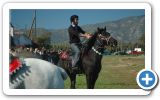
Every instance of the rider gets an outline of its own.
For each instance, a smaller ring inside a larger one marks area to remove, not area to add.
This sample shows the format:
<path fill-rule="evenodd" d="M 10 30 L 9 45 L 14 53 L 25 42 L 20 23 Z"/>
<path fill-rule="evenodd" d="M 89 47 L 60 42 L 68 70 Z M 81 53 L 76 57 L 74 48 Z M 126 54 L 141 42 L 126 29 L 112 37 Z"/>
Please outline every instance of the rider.
<path fill-rule="evenodd" d="M 68 29 L 69 36 L 71 47 L 73 53 L 72 64 L 72 68 L 76 68 L 79 66 L 76 66 L 77 63 L 79 59 L 80 51 L 80 45 L 79 47 L 80 41 L 80 37 L 84 37 L 88 39 L 89 37 L 90 39 L 90 36 L 88 32 L 87 34 L 84 30 L 83 31 L 79 25 L 78 27 L 78 16 L 76 15 L 72 15 L 70 18 L 71 25 L 70 26 Z"/>

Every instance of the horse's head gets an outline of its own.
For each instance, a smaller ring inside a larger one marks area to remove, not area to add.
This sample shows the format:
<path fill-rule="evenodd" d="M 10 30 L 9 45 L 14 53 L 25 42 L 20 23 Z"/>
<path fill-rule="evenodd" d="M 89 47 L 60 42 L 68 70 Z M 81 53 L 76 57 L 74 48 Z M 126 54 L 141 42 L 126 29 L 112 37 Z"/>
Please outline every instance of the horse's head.
<path fill-rule="evenodd" d="M 97 28 L 97 30 L 88 41 L 87 44 L 87 46 L 84 51 L 85 53 L 83 54 L 88 54 L 88 51 L 92 48 L 95 52 L 95 48 L 97 53 L 97 50 L 101 52 L 103 52 L 103 50 L 104 50 L 106 46 L 110 46 L 115 47 L 117 46 L 117 40 L 113 38 L 110 34 L 111 33 L 106 32 L 106 27 L 104 28 Z"/>
<path fill-rule="evenodd" d="M 116 47 L 117 45 L 117 40 L 112 37 L 110 33 L 106 31 L 106 27 L 104 28 L 98 28 L 100 27 L 97 28 L 98 32 L 97 30 L 98 34 L 98 41 L 104 46 L 109 46 Z"/>

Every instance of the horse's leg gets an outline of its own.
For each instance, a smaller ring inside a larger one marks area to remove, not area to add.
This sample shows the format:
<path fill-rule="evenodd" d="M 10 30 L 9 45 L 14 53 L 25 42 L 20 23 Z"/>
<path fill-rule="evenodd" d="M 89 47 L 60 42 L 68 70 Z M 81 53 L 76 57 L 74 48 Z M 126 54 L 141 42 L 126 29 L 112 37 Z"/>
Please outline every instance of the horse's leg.
<path fill-rule="evenodd" d="M 73 89 L 75 89 L 76 79 L 76 74 L 73 73 L 69 75 L 71 84 L 70 88 Z"/>
<path fill-rule="evenodd" d="M 87 88 L 90 89 L 90 78 L 88 74 L 86 74 L 86 76 Z"/>
<path fill-rule="evenodd" d="M 90 74 L 86 74 L 87 87 L 89 89 L 93 89 L 92 79 L 92 75 Z"/>
<path fill-rule="evenodd" d="M 96 74 L 88 74 L 86 75 L 87 87 L 89 89 L 94 89 L 95 84 L 98 77 L 98 74 L 94 75 Z"/>
<path fill-rule="evenodd" d="M 95 84 L 98 77 L 98 74 L 93 74 L 92 79 L 92 88 L 94 89 Z"/>

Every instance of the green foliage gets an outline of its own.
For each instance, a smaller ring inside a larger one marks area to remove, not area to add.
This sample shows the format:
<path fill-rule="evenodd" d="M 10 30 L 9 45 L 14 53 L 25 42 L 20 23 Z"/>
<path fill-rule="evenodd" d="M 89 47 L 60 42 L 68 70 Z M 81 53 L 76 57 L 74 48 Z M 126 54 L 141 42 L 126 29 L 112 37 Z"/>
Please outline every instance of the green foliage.
<path fill-rule="evenodd" d="M 37 36 L 33 36 L 33 41 L 34 41 L 40 45 L 41 46 L 49 45 L 50 43 L 50 39 L 51 33 L 49 32 L 47 33 L 41 34 Z"/>
<path fill-rule="evenodd" d="M 59 49 L 64 50 L 69 50 L 70 48 L 70 44 L 68 43 L 53 43 L 52 45 L 52 49 L 53 48 L 56 50 L 61 50 Z"/>
<path fill-rule="evenodd" d="M 134 50 L 134 48 L 142 48 L 142 51 L 145 51 L 145 34 L 142 34 L 138 39 L 137 41 L 133 42 L 124 43 L 123 41 L 119 41 L 118 44 L 117 51 L 123 51 L 130 50 Z"/>
<path fill-rule="evenodd" d="M 145 34 L 142 34 L 138 41 L 138 45 L 142 48 L 143 51 L 145 51 Z"/>

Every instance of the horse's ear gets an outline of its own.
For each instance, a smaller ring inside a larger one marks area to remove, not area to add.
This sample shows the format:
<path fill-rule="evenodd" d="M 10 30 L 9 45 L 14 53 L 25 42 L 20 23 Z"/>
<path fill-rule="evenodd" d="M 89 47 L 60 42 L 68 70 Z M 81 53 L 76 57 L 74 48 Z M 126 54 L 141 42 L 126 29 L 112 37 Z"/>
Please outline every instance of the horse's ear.
<path fill-rule="evenodd" d="M 97 30 L 99 31 L 100 29 L 98 26 Z"/>
<path fill-rule="evenodd" d="M 106 32 L 106 25 L 104 29 Z"/>

